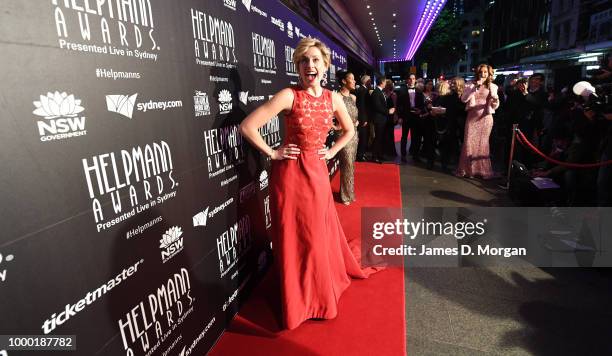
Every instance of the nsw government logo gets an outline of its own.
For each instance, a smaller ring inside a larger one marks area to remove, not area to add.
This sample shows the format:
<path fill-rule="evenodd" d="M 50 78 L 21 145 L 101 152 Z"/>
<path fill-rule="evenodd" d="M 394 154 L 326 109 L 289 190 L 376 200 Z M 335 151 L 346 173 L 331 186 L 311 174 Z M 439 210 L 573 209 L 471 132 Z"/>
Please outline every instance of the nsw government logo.
<path fill-rule="evenodd" d="M 195 117 L 198 117 L 210 115 L 211 114 L 209 100 L 207 93 L 196 90 L 194 97 L 194 105 Z"/>
<path fill-rule="evenodd" d="M 268 188 L 268 174 L 266 170 L 263 170 L 260 175 L 259 177 L 260 185 L 260 190 L 264 190 L 267 186 Z"/>
<path fill-rule="evenodd" d="M 75 98 L 73 94 L 68 95 L 66 92 L 55 91 L 54 93 L 48 92 L 47 95 L 40 95 L 40 101 L 33 101 L 35 109 L 32 113 L 45 119 L 37 122 L 40 138 L 43 142 L 63 139 L 86 135 L 85 125 L 86 117 L 78 115 L 85 110 L 81 105 L 81 100 Z"/>
<path fill-rule="evenodd" d="M 219 114 L 226 114 L 232 111 L 232 96 L 228 89 L 224 89 L 219 92 L 218 97 L 219 107 L 220 111 Z"/>
<path fill-rule="evenodd" d="M 223 2 L 224 6 L 231 9 L 235 11 L 236 10 L 237 0 L 223 0 Z"/>
<path fill-rule="evenodd" d="M 293 26 L 291 22 L 287 22 L 287 34 L 289 38 L 293 38 Z"/>
<path fill-rule="evenodd" d="M 164 233 L 160 242 L 161 256 L 163 263 L 167 262 L 179 252 L 183 249 L 183 238 L 181 237 L 183 233 L 181 227 L 175 226 L 168 230 Z"/>

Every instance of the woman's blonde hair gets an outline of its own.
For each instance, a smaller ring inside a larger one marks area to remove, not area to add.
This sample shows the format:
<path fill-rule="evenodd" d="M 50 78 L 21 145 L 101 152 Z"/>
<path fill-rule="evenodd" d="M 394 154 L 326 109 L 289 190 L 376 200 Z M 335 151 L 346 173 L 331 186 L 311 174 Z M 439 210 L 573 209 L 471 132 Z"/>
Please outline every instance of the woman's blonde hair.
<path fill-rule="evenodd" d="M 465 80 L 461 77 L 458 76 L 451 79 L 456 82 L 455 83 L 456 90 L 459 96 L 461 97 L 464 91 L 465 85 Z"/>
<path fill-rule="evenodd" d="M 490 87 L 490 84 L 493 80 L 494 71 L 492 67 L 489 65 L 482 63 L 484 64 L 481 64 L 476 68 L 475 73 L 476 80 L 480 79 L 480 71 L 482 67 L 487 68 L 488 76 L 486 80 L 485 80 L 483 84 L 488 88 Z"/>
<path fill-rule="evenodd" d="M 305 37 L 300 40 L 293 54 L 292 60 L 296 67 L 299 68 L 299 63 L 305 54 L 311 47 L 315 47 L 319 49 L 322 55 L 325 66 L 329 68 L 331 61 L 331 52 L 329 48 L 322 42 L 318 39 L 310 37 Z"/>
<path fill-rule="evenodd" d="M 445 81 L 440 81 L 438 85 L 438 92 L 439 96 L 443 96 L 449 94 L 450 92 L 450 85 L 447 81 L 443 80 Z"/>

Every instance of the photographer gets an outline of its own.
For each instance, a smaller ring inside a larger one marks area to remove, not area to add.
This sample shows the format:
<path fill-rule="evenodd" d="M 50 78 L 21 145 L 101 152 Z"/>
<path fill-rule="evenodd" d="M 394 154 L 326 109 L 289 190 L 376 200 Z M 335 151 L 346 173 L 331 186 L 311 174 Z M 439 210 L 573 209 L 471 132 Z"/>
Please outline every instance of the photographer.
<path fill-rule="evenodd" d="M 596 170 L 592 168 L 571 168 L 566 166 L 558 165 L 548 170 L 542 171 L 534 171 L 533 177 L 548 177 L 553 179 L 564 188 L 566 202 L 568 206 L 585 206 L 592 205 L 596 189 L 594 188 L 597 174 Z M 583 164 L 596 162 L 598 157 L 597 152 L 597 146 L 599 142 L 597 131 L 597 126 L 592 117 L 580 108 L 576 108 L 573 112 L 573 138 L 567 150 L 565 162 Z"/>

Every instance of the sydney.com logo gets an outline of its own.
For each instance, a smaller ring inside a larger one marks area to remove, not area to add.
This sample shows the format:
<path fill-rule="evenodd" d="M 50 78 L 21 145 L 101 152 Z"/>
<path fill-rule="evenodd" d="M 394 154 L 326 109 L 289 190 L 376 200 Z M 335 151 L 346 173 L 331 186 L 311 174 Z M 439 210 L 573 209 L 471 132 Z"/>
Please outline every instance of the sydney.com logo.
<path fill-rule="evenodd" d="M 164 110 L 172 108 L 183 107 L 182 101 L 178 100 L 170 101 L 162 101 L 156 102 L 152 100 L 145 102 L 136 103 L 137 93 L 132 95 L 106 95 L 106 102 L 108 111 L 117 113 L 123 116 L 132 119 L 134 107 L 139 111 L 146 112 L 150 110 Z"/>

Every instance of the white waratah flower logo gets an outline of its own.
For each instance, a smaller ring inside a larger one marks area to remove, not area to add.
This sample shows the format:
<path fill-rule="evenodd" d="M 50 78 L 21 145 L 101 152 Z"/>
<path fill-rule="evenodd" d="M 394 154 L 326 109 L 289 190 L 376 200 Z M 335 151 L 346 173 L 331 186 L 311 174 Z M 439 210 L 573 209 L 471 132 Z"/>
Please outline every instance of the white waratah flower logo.
<path fill-rule="evenodd" d="M 81 100 L 79 99 L 75 99 L 74 95 L 69 95 L 65 92 L 60 93 L 59 91 L 55 91 L 55 93 L 48 92 L 46 96 L 40 95 L 40 101 L 34 101 L 33 103 L 36 108 L 33 112 L 33 114 L 44 117 L 46 119 L 53 119 L 59 117 L 73 117 L 84 110 L 84 108 L 80 106 Z"/>
<path fill-rule="evenodd" d="M 160 248 L 165 248 L 169 246 L 171 244 L 179 239 L 183 232 L 182 231 L 181 227 L 179 227 L 175 226 L 166 231 L 166 233 L 165 233 L 160 241 Z"/>
<path fill-rule="evenodd" d="M 219 98 L 219 102 L 225 103 L 230 102 L 232 101 L 232 97 L 230 92 L 228 90 L 224 89 L 220 91 L 218 98 Z"/>

